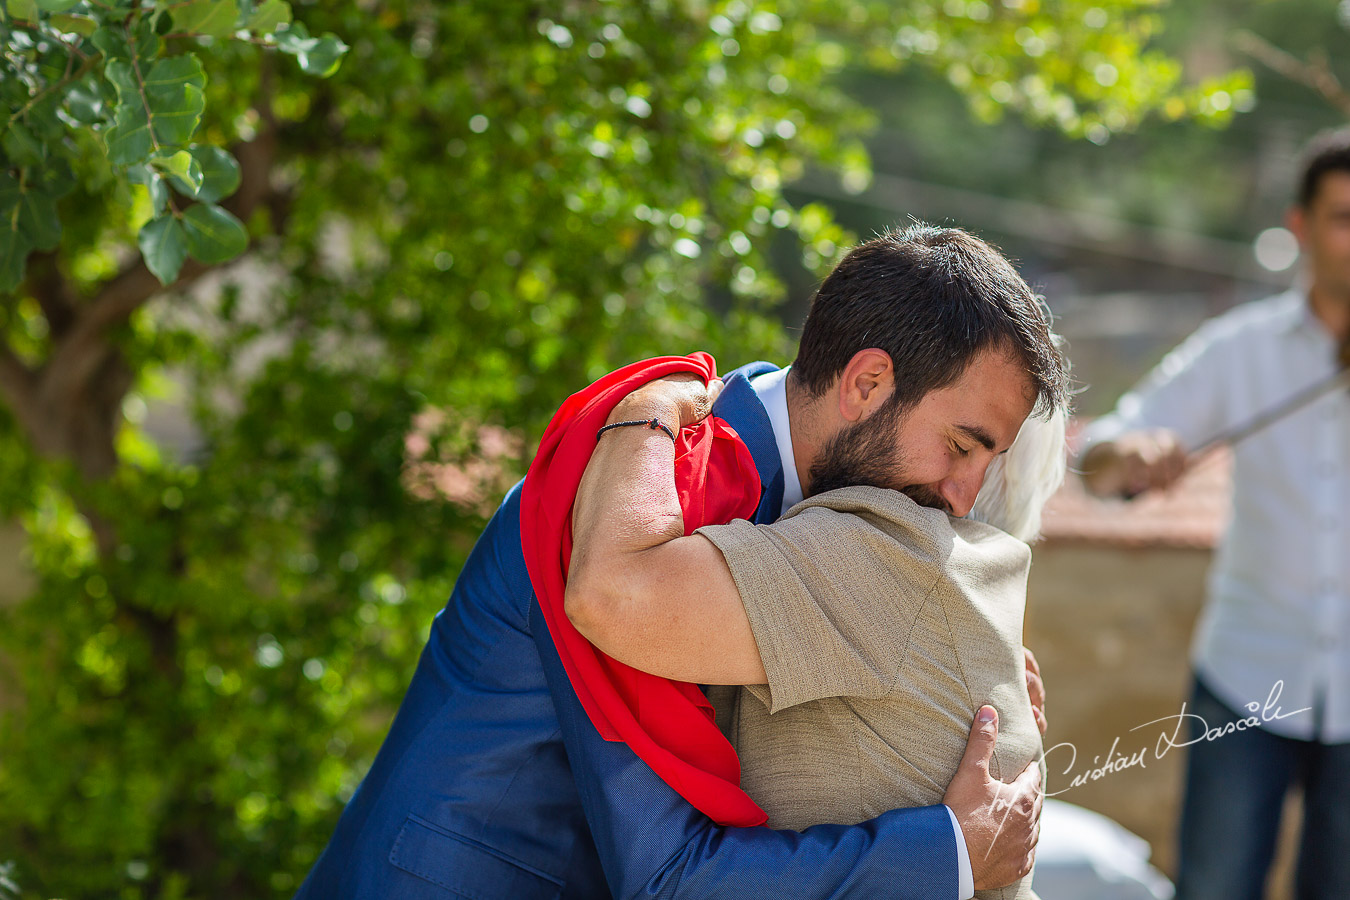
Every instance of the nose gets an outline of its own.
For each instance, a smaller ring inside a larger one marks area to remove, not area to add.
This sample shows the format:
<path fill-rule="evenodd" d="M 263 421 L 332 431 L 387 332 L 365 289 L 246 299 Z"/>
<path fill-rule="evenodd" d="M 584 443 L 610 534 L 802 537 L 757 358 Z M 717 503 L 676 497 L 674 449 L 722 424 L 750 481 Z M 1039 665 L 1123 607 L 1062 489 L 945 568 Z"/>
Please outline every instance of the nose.
<path fill-rule="evenodd" d="M 978 471 L 968 470 L 945 479 L 940 483 L 938 492 L 949 508 L 950 514 L 956 517 L 964 517 L 970 512 L 978 495 L 983 483 L 984 468 L 982 466 Z"/>

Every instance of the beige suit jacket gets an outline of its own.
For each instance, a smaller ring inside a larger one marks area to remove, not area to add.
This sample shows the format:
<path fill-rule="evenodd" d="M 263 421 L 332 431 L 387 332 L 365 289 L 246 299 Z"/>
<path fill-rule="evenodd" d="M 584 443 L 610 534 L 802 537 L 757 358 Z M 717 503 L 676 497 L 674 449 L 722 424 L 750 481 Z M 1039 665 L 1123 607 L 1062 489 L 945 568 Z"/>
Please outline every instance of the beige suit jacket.
<path fill-rule="evenodd" d="M 711 690 L 719 721 L 741 756 L 743 789 L 768 812 L 770 826 L 800 830 L 817 823 L 859 823 L 892 808 L 939 804 L 964 752 L 977 708 L 987 702 L 999 710 L 1000 732 L 990 773 L 1008 782 L 1042 751 L 1025 684 L 1022 627 L 1030 552 L 1027 545 L 992 527 L 921 507 L 898 491 L 852 486 L 800 502 L 773 526 L 755 526 L 742 520 L 697 530 L 721 549 L 739 590 L 765 666 L 768 685 Z M 977 892 L 977 898 L 1032 899 L 1028 877 L 1006 889 Z"/>

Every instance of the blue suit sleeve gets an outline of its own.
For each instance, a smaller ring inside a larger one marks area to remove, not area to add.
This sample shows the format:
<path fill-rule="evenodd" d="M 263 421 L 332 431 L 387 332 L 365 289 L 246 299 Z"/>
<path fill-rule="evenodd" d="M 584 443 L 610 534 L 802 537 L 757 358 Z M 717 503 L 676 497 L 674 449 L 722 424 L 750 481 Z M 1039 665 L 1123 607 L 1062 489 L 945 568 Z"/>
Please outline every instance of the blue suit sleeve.
<path fill-rule="evenodd" d="M 717 826 L 669 787 L 623 743 L 605 741 L 590 722 L 572 688 L 536 604 L 532 627 L 556 709 L 569 761 L 610 889 L 618 900 L 776 897 L 813 898 L 895 898 L 899 900 L 955 900 L 958 890 L 957 850 L 948 811 L 942 806 L 895 810 L 856 826 L 822 825 L 800 832 Z"/>

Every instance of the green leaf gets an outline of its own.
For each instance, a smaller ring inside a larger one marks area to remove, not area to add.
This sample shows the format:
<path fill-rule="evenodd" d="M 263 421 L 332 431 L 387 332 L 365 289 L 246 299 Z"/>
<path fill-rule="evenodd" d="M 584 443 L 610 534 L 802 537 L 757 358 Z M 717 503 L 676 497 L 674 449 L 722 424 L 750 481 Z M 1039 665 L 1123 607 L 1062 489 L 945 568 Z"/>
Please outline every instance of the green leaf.
<path fill-rule="evenodd" d="M 157 173 L 148 165 L 130 165 L 126 170 L 126 177 L 129 182 L 135 184 L 147 185 L 153 180 L 158 177 Z"/>
<path fill-rule="evenodd" d="M 328 33 L 319 38 L 310 37 L 302 25 L 296 23 L 276 35 L 278 49 L 295 56 L 302 70 L 308 74 L 327 77 L 336 72 L 342 56 L 350 48 L 335 35 Z"/>
<path fill-rule="evenodd" d="M 145 16 L 135 30 L 134 34 L 124 27 L 106 26 L 98 28 L 93 34 L 90 39 L 108 60 L 118 59 L 130 62 L 133 57 L 133 45 L 135 52 L 135 58 L 140 66 L 147 66 L 158 54 L 160 42 L 153 30 L 153 16 Z"/>
<path fill-rule="evenodd" d="M 205 105 L 204 94 L 205 76 L 199 60 L 192 53 L 160 60 L 150 67 L 143 84 L 139 82 L 135 68 L 128 62 L 121 60 L 108 61 L 104 73 L 117 89 L 118 101 L 114 126 L 106 134 L 110 161 L 119 165 L 128 165 L 145 159 L 155 147 L 187 143 L 198 126 Z"/>
<path fill-rule="evenodd" d="M 25 235 L 9 228 L 0 229 L 0 292 L 8 293 L 14 290 L 22 279 L 26 257 L 31 248 L 31 244 Z"/>
<path fill-rule="evenodd" d="M 167 207 L 169 199 L 169 189 L 163 177 L 155 176 L 147 181 L 146 185 L 155 215 L 161 214 Z"/>
<path fill-rule="evenodd" d="M 21 223 L 25 194 L 20 188 L 19 181 L 0 171 L 0 291 L 7 292 L 13 290 L 22 278 L 26 257 L 34 245 L 30 233 Z"/>
<path fill-rule="evenodd" d="M 83 79 L 72 86 L 65 94 L 65 110 L 77 122 L 88 125 L 101 122 L 106 111 L 101 91 L 87 79 Z"/>
<path fill-rule="evenodd" d="M 166 175 L 175 188 L 190 197 L 196 197 L 203 183 L 203 172 L 200 164 L 187 150 L 180 150 L 169 154 L 151 158 L 150 165 Z"/>
<path fill-rule="evenodd" d="M 297 57 L 304 72 L 321 77 L 328 77 L 337 71 L 342 57 L 350 47 L 334 34 L 325 34 L 314 49 Z"/>
<path fill-rule="evenodd" d="M 98 27 L 97 21 L 86 16 L 74 15 L 52 15 L 49 20 L 52 26 L 65 33 L 77 33 L 87 37 L 92 35 Z"/>
<path fill-rule="evenodd" d="M 45 159 L 48 155 L 47 146 L 58 143 L 68 134 L 69 127 L 59 117 L 61 98 L 57 91 L 50 91 L 32 103 L 22 121 L 38 143 L 42 146 L 41 156 Z"/>
<path fill-rule="evenodd" d="M 116 60 L 130 60 L 132 55 L 130 46 L 126 39 L 125 33 L 123 29 L 110 26 L 106 26 L 97 29 L 90 39 L 109 61 Z"/>
<path fill-rule="evenodd" d="M 81 0 L 36 0 L 37 6 L 43 10 L 49 12 L 64 12 L 77 4 Z"/>
<path fill-rule="evenodd" d="M 35 0 L 5 0 L 4 4 L 9 15 L 13 18 L 31 22 L 37 20 L 39 10 Z"/>
<path fill-rule="evenodd" d="M 26 234 L 35 248 L 41 250 L 52 250 L 59 244 L 61 233 L 61 226 L 56 207 L 55 199 L 46 193 L 30 186 L 23 191 L 19 200 L 17 224 L 19 229 Z"/>
<path fill-rule="evenodd" d="M 239 6 L 236 0 L 193 0 L 172 8 L 173 24 L 178 31 L 221 38 L 228 38 L 234 33 L 239 15 Z"/>
<path fill-rule="evenodd" d="M 143 71 L 154 59 L 158 58 L 161 44 L 159 37 L 156 31 L 158 17 L 151 15 L 141 15 L 133 28 L 128 30 L 128 39 L 135 52 Z"/>
<path fill-rule="evenodd" d="M 182 144 L 189 140 L 199 124 L 205 105 L 204 93 L 205 77 L 200 60 L 191 53 L 159 60 L 150 69 L 145 78 L 144 90 L 150 113 L 151 127 L 159 144 Z"/>
<path fill-rule="evenodd" d="M 33 135 L 29 129 L 19 122 L 12 121 L 0 139 L 0 144 L 11 162 L 18 166 L 26 166 L 38 164 L 42 161 L 45 148 Z"/>
<path fill-rule="evenodd" d="M 176 279 L 188 252 L 188 238 L 183 225 L 172 215 L 168 214 L 152 219 L 142 227 L 138 235 L 138 244 L 147 266 L 161 283 L 167 286 Z"/>
<path fill-rule="evenodd" d="M 134 184 L 139 184 L 146 187 L 152 204 L 152 208 L 155 216 L 159 216 L 166 208 L 169 198 L 169 189 L 164 178 L 153 168 L 149 164 L 130 165 L 126 171 L 127 180 Z"/>
<path fill-rule="evenodd" d="M 203 181 L 196 195 L 199 200 L 208 203 L 215 203 L 233 194 L 240 184 L 241 176 L 239 165 L 232 155 L 222 148 L 211 145 L 194 145 L 188 150 L 200 166 L 203 176 Z"/>
<path fill-rule="evenodd" d="M 117 92 L 119 103 L 129 103 L 139 99 L 139 82 L 133 65 L 127 60 L 119 58 L 113 58 L 106 63 L 104 71 L 105 76 L 113 85 Z"/>
<path fill-rule="evenodd" d="M 105 66 L 105 74 L 114 85 L 118 94 L 118 103 L 114 117 L 114 125 L 105 132 L 109 160 L 116 165 L 129 165 L 145 159 L 155 147 L 150 130 L 149 114 L 141 97 L 133 69 L 130 63 L 120 59 L 112 59 Z"/>
<path fill-rule="evenodd" d="M 0 170 L 0 219 L 3 219 L 3 227 L 9 227 L 9 215 L 19 201 L 22 195 L 18 180 Z"/>
<path fill-rule="evenodd" d="M 134 107 L 120 106 L 114 126 L 105 132 L 109 160 L 116 165 L 127 165 L 145 159 L 153 149 L 153 145 L 143 107 L 138 109 Z"/>
<path fill-rule="evenodd" d="M 265 0 L 247 19 L 246 26 L 249 30 L 259 34 L 268 34 L 274 32 L 280 25 L 289 24 L 292 20 L 292 11 L 289 3 L 284 0 Z"/>
<path fill-rule="evenodd" d="M 195 259 L 210 264 L 225 262 L 236 257 L 246 249 L 248 244 L 247 232 L 239 220 L 221 207 L 208 204 L 199 204 L 189 208 L 183 215 L 183 225 L 186 232 L 188 253 Z"/>

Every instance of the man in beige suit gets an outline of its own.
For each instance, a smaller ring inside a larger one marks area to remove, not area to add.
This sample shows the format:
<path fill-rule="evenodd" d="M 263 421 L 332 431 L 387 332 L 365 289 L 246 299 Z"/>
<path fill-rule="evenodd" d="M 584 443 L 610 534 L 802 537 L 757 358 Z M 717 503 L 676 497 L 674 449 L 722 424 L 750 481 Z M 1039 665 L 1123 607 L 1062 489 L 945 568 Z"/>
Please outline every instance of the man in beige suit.
<path fill-rule="evenodd" d="M 880 238 L 855 249 L 820 288 L 806 324 L 797 361 L 779 385 L 784 401 L 774 434 L 798 495 L 786 490 L 783 503 L 853 484 L 899 490 L 905 503 L 963 516 L 970 512 L 991 462 L 1011 446 L 1028 414 L 1063 407 L 1065 374 L 1042 307 L 1007 261 L 986 245 L 956 229 L 917 228 Z M 597 646 L 625 663 L 666 677 L 711 684 L 767 684 L 770 694 L 794 690 L 802 670 L 829 670 L 818 650 L 831 640 L 795 618 L 766 629 L 757 616 L 774 608 L 770 602 L 755 607 L 738 589 L 735 560 L 704 533 L 686 537 L 673 482 L 671 444 L 660 431 L 618 428 L 600 441 L 577 500 L 574 534 L 587 536 L 574 547 L 567 597 L 569 617 Z M 639 391 L 617 408 L 611 421 L 655 418 L 686 423 L 696 417 L 702 391 L 664 384 Z M 970 815 L 972 784 L 957 776 L 942 798 L 960 821 L 967 846 L 990 847 L 1001 824 L 999 815 Z M 997 724 L 994 707 L 981 705 L 973 738 L 960 765 L 981 770 L 986 785 Z M 1030 871 L 1030 851 L 1013 872 L 987 870 L 988 858 L 972 853 L 963 898 L 980 888 L 999 886 Z M 1033 761 L 1014 780 L 1007 793 L 1014 806 L 1039 808 L 1039 772 Z M 780 631 L 802 640 L 773 640 Z"/>

